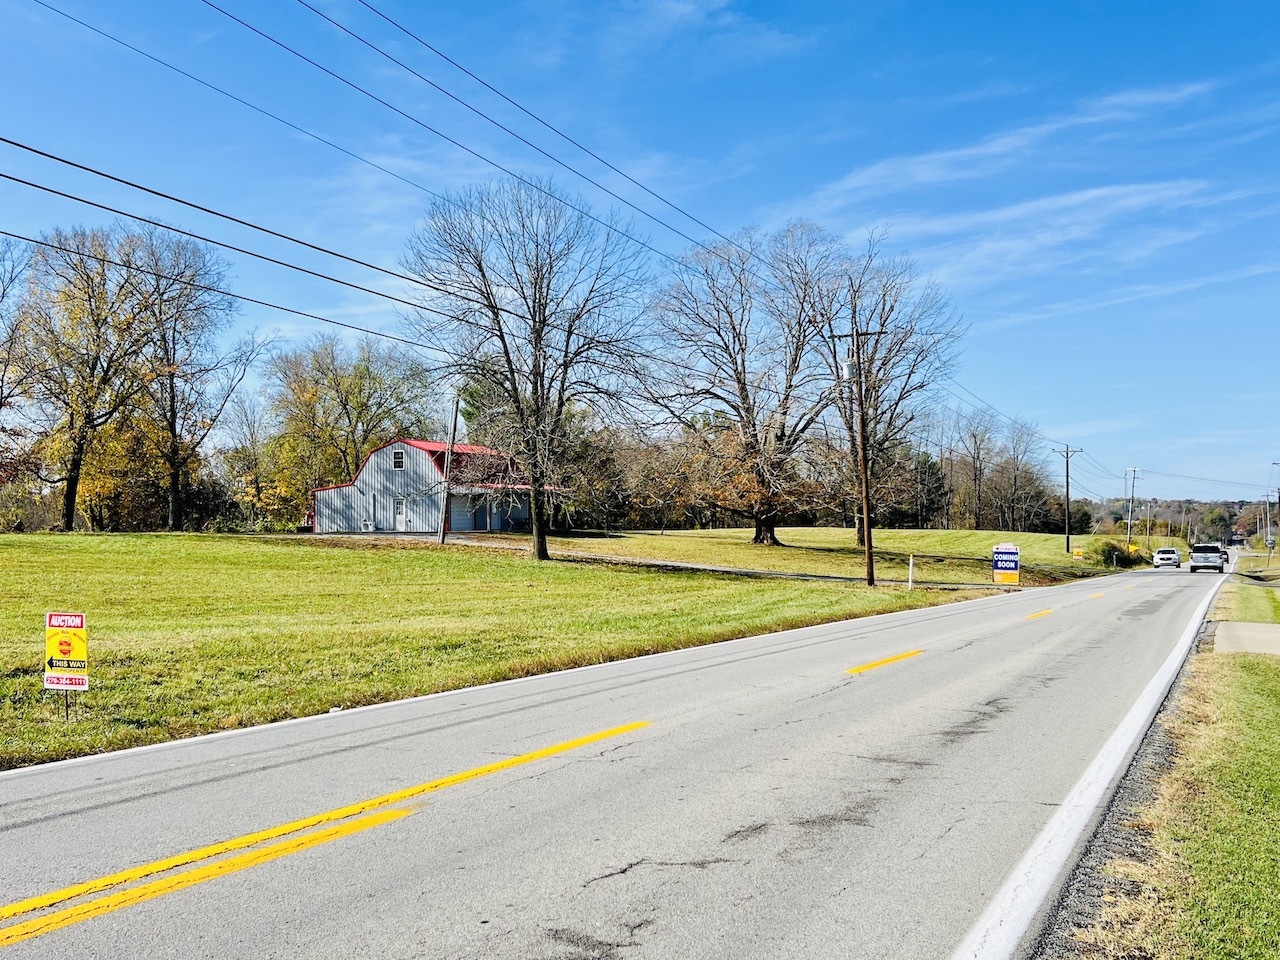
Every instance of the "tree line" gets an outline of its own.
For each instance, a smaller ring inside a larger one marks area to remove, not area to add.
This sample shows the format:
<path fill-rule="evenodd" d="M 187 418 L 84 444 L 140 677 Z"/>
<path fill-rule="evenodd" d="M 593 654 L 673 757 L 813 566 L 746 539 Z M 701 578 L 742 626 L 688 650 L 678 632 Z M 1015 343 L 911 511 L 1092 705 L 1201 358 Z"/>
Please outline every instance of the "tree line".
<path fill-rule="evenodd" d="M 863 539 L 873 526 L 947 526 L 1030 530 L 1062 528 L 1062 511 L 1034 427 L 987 414 L 952 415 L 935 402 L 934 389 L 953 369 L 965 328 L 941 289 L 873 233 L 859 249 L 812 223 L 797 221 L 771 232 L 751 228 L 662 262 L 635 239 L 634 225 L 591 209 L 550 182 L 498 180 L 437 199 L 407 242 L 401 265 L 420 281 L 419 308 L 403 316 L 404 330 L 422 349 L 368 336 L 353 343 L 322 334 L 292 345 L 250 335 L 226 342 L 238 308 L 227 288 L 227 265 L 213 249 L 154 227 L 127 225 L 50 232 L 33 248 L 8 240 L 0 250 L 0 523 L 95 529 L 286 529 L 301 523 L 312 488 L 350 479 L 369 450 L 398 436 L 444 437 L 444 412 L 457 394 L 467 439 L 511 453 L 531 494 L 533 549 L 542 558 L 553 513 L 587 528 L 750 525 L 759 544 L 778 544 L 778 526 L 795 522 L 847 524 Z"/>

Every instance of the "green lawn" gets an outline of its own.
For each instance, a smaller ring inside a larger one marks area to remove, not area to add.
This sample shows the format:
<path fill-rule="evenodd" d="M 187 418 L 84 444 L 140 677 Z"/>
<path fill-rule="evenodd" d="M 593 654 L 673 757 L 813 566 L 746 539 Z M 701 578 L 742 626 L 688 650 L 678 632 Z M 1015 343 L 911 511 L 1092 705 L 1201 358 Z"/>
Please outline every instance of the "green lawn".
<path fill-rule="evenodd" d="M 781 528 L 777 534 L 786 547 L 761 547 L 750 544 L 752 531 L 744 528 L 688 531 L 634 532 L 607 535 L 583 534 L 548 538 L 552 551 L 606 555 L 632 559 L 663 560 L 703 565 L 779 572 L 862 577 L 865 561 L 852 529 L 824 527 Z M 1100 564 L 1088 551 L 1097 538 L 1073 535 L 1072 546 L 1084 549 L 1086 558 L 1078 562 L 1066 553 L 1064 536 L 1053 534 L 1022 534 L 988 531 L 884 530 L 874 532 L 877 578 L 906 581 L 909 555 L 916 555 L 916 579 L 944 583 L 985 583 L 991 580 L 991 550 L 996 543 L 1013 542 L 1020 546 L 1025 579 L 1032 584 L 1103 572 Z M 497 542 L 520 543 L 519 538 L 484 535 Z M 1166 545 L 1166 538 L 1153 538 L 1153 547 Z"/>
<path fill-rule="evenodd" d="M 0 768 L 101 751 L 397 698 L 806 624 L 942 603 L 974 595 L 808 581 L 767 580 L 578 563 L 538 563 L 512 552 L 428 546 L 410 541 L 196 535 L 36 535 L 0 536 Z M 42 691 L 43 617 L 47 611 L 84 612 L 90 635 L 90 689 L 80 697 L 79 719 L 64 723 L 61 694 Z"/>

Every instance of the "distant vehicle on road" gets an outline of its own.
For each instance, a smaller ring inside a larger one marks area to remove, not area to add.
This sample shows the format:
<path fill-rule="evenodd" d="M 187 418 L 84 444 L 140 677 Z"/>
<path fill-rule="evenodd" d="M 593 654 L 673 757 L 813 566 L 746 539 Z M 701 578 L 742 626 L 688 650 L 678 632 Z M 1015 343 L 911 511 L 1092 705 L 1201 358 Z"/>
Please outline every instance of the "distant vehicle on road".
<path fill-rule="evenodd" d="M 1230 557 L 1228 549 L 1225 546 L 1219 545 L 1219 550 L 1221 558 L 1224 564 L 1230 562 Z"/>
<path fill-rule="evenodd" d="M 1158 568 L 1172 566 L 1180 569 L 1181 565 L 1181 554 L 1176 548 L 1166 547 L 1164 548 L 1158 548 L 1153 555 L 1153 567 Z"/>
<path fill-rule="evenodd" d="M 1218 544 L 1196 544 L 1192 547 L 1189 562 L 1190 570 L 1194 573 L 1201 569 L 1212 569 L 1219 573 L 1223 572 L 1227 561 L 1224 557 L 1224 552 Z"/>

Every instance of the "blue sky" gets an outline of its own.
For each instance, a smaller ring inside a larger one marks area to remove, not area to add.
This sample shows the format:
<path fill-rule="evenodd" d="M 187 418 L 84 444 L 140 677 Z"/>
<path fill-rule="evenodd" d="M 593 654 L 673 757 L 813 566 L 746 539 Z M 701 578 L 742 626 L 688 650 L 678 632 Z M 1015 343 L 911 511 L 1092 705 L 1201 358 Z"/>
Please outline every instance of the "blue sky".
<path fill-rule="evenodd" d="M 986 402 L 1087 453 L 1073 460 L 1073 492 L 1119 497 L 1125 467 L 1142 467 L 1139 496 L 1251 499 L 1280 482 L 1280 369 L 1280 5 L 1271 0 L 1199 3 L 747 3 L 728 0 L 370 3 L 644 184 L 721 232 L 806 217 L 859 243 L 871 228 L 888 229 L 887 250 L 907 253 L 942 284 L 971 328 L 948 403 Z M 95 34 L 32 0 L 0 0 L 0 135 L 392 268 L 431 196 L 490 176 L 494 169 L 254 35 L 200 0 L 47 0 L 53 6 L 401 175 L 409 184 L 311 139 Z M 500 164 L 527 173 L 550 175 L 603 210 L 614 201 L 339 32 L 295 0 L 215 0 L 221 6 Z M 349 0 L 313 0 L 314 4 L 522 135 L 693 237 L 708 232 L 654 201 Z M 0 145 L 0 170 L 393 292 L 397 284 Z M 398 329 L 394 305 L 229 254 L 236 291 L 386 332 Z M 33 235 L 56 226 L 105 223 L 110 215 L 0 181 L 0 229 Z M 249 306 L 241 322 L 293 338 L 320 326 Z M 653 221 L 636 220 L 655 248 L 677 254 L 689 243 Z"/>

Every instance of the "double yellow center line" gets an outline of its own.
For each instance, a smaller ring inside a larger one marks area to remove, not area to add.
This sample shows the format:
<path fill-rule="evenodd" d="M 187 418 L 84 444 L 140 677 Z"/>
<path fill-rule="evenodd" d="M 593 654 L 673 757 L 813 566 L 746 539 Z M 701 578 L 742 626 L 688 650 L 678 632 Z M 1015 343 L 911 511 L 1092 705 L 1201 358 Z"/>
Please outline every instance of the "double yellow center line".
<path fill-rule="evenodd" d="M 415 806 L 386 809 L 436 791 L 570 751 L 650 726 L 642 720 L 529 752 L 268 829 L 190 851 L 0 907 L 0 922 L 40 911 L 152 877 L 156 879 L 0 928 L 0 947 L 7 946 L 132 905 L 267 862 L 408 816 L 420 808 Z M 167 876 L 159 876 L 204 861 L 214 861 Z"/>

